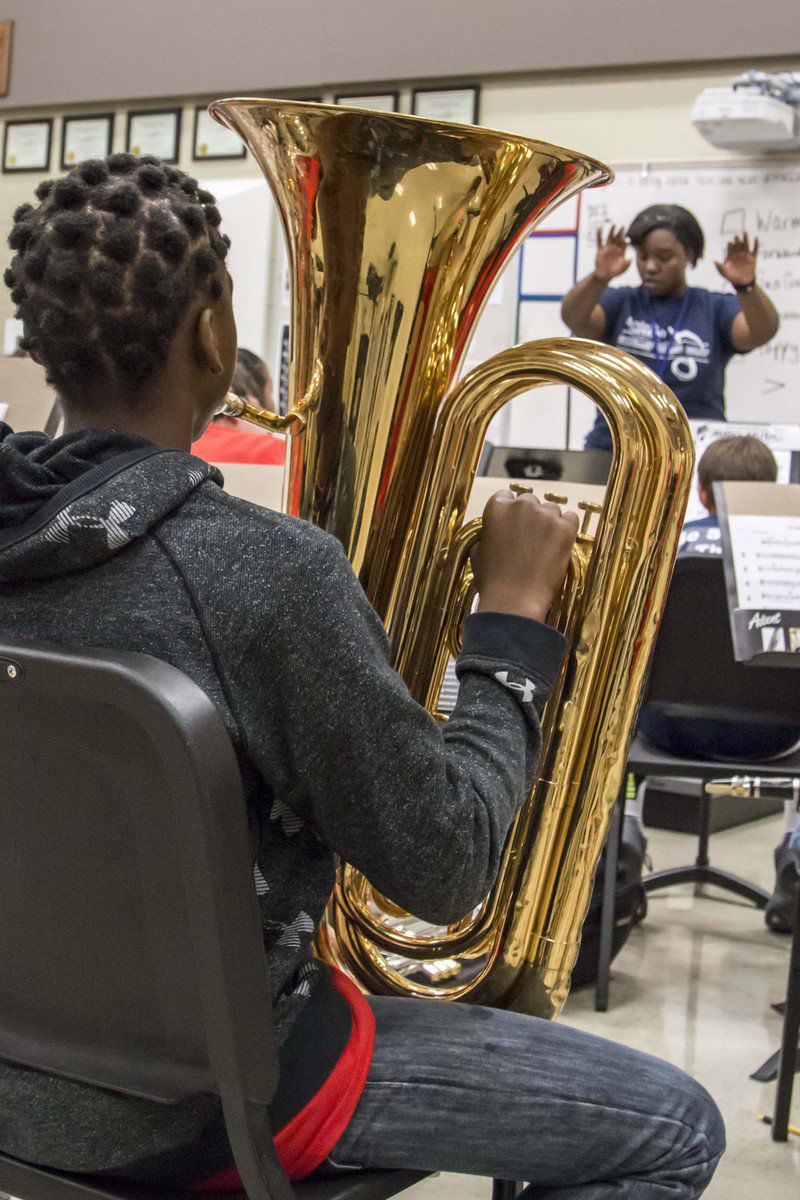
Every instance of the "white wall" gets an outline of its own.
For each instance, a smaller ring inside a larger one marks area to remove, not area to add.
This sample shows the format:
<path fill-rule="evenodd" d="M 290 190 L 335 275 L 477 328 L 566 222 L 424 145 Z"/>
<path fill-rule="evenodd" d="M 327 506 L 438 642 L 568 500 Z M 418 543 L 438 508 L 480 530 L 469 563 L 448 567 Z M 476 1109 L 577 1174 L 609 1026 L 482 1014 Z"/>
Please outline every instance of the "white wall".
<path fill-rule="evenodd" d="M 719 160 L 727 157 L 704 142 L 691 125 L 689 114 L 692 101 L 704 87 L 725 84 L 733 74 L 753 64 L 745 61 L 728 65 L 638 68 L 543 74 L 523 78 L 482 80 L 481 124 L 567 146 L 612 162 L 703 158 Z M 261 342 L 273 367 L 280 322 L 285 319 L 274 229 L 266 240 L 261 226 L 247 233 L 247 219 L 242 211 L 236 221 L 235 237 L 261 247 L 256 256 L 261 263 L 266 252 L 272 273 L 271 282 L 247 319 L 248 335 L 256 341 L 255 313 L 265 314 Z M 192 163 L 191 144 L 194 105 L 214 98 L 202 96 L 179 100 L 185 109 L 179 165 L 206 180 L 212 191 L 217 180 L 259 180 L 259 171 L 252 161 Z M 29 197 L 41 175 L 0 175 L 0 270 L 11 256 L 5 244 L 13 209 Z M 517 443 L 560 444 L 557 431 L 541 418 L 547 399 L 541 392 L 535 405 L 516 405 L 512 440 Z M 482 355 L 500 348 L 499 338 L 513 339 L 513 324 L 504 308 L 488 307 L 472 351 Z M 129 106 L 117 104 L 98 107 L 118 111 L 114 148 L 123 149 L 125 133 L 124 114 Z M 60 144 L 60 118 L 66 113 L 98 111 L 85 105 L 57 111 L 52 162 L 57 163 Z M 410 111 L 410 82 L 401 82 L 401 109 Z M 10 301 L 4 289 L 0 298 L 0 321 L 12 314 Z M 41 109 L 3 113 L 9 117 L 31 115 Z M 246 287 L 249 296 L 256 285 L 252 269 Z M 785 61 L 765 61 L 760 66 L 786 67 Z M 513 294 L 512 280 L 507 280 L 507 300 Z M 542 329 L 542 337 L 553 331 Z"/>
<path fill-rule="evenodd" d="M 614 0 L 608 5 L 579 0 L 341 0 L 167 0 L 24 0 L 5 9 L 15 20 L 11 91 L 0 108 L 37 104 L 81 103 L 164 95 L 165 86 L 178 96 L 208 90 L 227 95 L 320 85 L 331 87 L 415 76 L 422 80 L 658 62 L 697 62 L 800 53 L 797 12 L 790 0 L 763 7 L 750 0 L 719 0 L 717 4 L 683 0 L 662 4 L 638 0 Z"/>
<path fill-rule="evenodd" d="M 224 228 L 232 242 L 226 263 L 234 282 L 233 303 L 240 344 L 251 349 L 263 357 L 267 352 L 266 344 L 269 282 L 272 240 L 277 232 L 270 197 L 259 179 L 233 179 L 208 181 L 215 193 Z"/>

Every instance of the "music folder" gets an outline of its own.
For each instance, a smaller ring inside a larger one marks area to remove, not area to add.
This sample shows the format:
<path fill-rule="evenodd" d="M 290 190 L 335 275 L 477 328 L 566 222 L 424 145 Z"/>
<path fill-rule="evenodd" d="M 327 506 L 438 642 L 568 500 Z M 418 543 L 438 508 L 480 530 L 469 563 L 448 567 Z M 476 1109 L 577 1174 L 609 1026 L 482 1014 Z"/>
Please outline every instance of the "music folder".
<path fill-rule="evenodd" d="M 783 665 L 800 667 L 800 485 L 738 481 L 713 484 L 720 529 L 734 651 L 737 661 L 773 666 Z"/>

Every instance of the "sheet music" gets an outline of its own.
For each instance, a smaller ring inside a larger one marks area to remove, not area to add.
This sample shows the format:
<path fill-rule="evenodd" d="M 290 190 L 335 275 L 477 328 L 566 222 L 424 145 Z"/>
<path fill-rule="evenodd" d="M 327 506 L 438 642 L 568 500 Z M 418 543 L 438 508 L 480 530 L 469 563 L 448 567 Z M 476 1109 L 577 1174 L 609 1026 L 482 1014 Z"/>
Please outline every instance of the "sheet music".
<path fill-rule="evenodd" d="M 800 607 L 800 516 L 754 515 L 730 515 L 729 523 L 738 606 L 745 609 L 795 609 Z"/>

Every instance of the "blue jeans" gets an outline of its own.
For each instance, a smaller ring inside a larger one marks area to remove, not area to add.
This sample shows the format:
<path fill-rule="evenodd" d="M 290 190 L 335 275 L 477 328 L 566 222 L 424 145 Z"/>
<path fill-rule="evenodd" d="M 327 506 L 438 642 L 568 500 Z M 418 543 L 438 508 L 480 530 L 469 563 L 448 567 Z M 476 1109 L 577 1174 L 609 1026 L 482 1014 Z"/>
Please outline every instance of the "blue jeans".
<path fill-rule="evenodd" d="M 565 1026 L 510 1012 L 442 1002 L 379 997 L 370 999 L 377 1025 L 374 1056 L 363 1095 L 346 1130 L 329 1157 L 330 1167 L 409 1168 L 447 1171 L 526 1181 L 525 1200 L 692 1200 L 706 1188 L 724 1148 L 724 1124 L 714 1101 L 697 1082 L 661 1060 Z"/>

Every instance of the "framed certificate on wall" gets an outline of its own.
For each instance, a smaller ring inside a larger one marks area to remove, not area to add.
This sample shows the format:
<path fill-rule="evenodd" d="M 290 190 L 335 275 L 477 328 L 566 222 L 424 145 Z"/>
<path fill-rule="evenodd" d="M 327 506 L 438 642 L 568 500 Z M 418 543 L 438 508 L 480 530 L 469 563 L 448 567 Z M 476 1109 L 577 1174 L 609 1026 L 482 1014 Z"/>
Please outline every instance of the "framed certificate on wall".
<path fill-rule="evenodd" d="M 114 113 L 91 116 L 68 116 L 63 119 L 61 146 L 61 168 L 66 169 L 88 159 L 105 158 L 111 151 L 114 122 Z"/>
<path fill-rule="evenodd" d="M 479 119 L 480 85 L 474 85 L 467 87 L 452 87 L 432 89 L 416 88 L 412 90 L 412 113 L 421 117 L 442 121 L 466 124 L 477 124 Z"/>
<path fill-rule="evenodd" d="M 129 152 L 135 155 L 154 155 L 168 163 L 176 163 L 178 159 L 182 112 L 180 108 L 173 109 L 132 111 L 128 113 L 126 147 Z"/>
<path fill-rule="evenodd" d="M 193 145 L 192 156 L 193 160 L 219 159 L 243 159 L 246 155 L 246 148 L 239 135 L 212 118 L 205 106 L 198 106 L 195 110 Z"/>
<path fill-rule="evenodd" d="M 49 170 L 53 123 L 51 117 L 32 121 L 20 120 L 10 120 L 5 122 L 3 149 L 3 172 L 40 172 Z"/>
<path fill-rule="evenodd" d="M 11 20 L 0 21 L 0 95 L 8 95 L 8 85 L 13 27 L 15 23 Z"/>
<path fill-rule="evenodd" d="M 338 105 L 366 109 L 375 111 L 394 112 L 399 111 L 399 92 L 393 91 L 384 93 L 336 94 L 333 101 Z"/>

